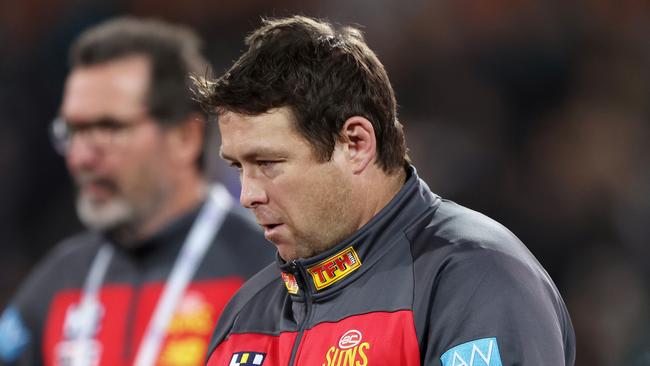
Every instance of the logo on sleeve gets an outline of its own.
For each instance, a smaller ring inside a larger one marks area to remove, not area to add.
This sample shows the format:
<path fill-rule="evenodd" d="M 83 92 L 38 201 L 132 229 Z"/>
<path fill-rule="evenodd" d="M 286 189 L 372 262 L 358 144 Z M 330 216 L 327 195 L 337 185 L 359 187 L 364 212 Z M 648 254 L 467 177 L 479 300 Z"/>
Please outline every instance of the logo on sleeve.
<path fill-rule="evenodd" d="M 354 328 L 344 333 L 339 340 L 338 346 L 333 346 L 329 348 L 325 356 L 325 362 L 321 366 L 368 366 L 368 360 L 367 351 L 371 348 L 369 342 L 362 342 L 362 333 Z"/>
<path fill-rule="evenodd" d="M 299 290 L 299 287 L 295 277 L 291 274 L 283 272 L 281 272 L 281 276 L 284 282 L 288 292 L 291 294 L 297 294 Z"/>
<path fill-rule="evenodd" d="M 30 338 L 30 333 L 24 324 L 18 311 L 15 307 L 9 307 L 4 312 L 0 318 L 0 360 L 11 362 L 17 359 L 29 342 Z"/>
<path fill-rule="evenodd" d="M 238 352 L 234 353 L 228 366 L 259 366 L 263 364 L 266 355 L 265 353 L 251 352 Z"/>
<path fill-rule="evenodd" d="M 308 268 L 308 271 L 312 277 L 317 290 L 323 289 L 331 285 L 344 278 L 361 266 L 361 262 L 355 250 L 351 246 L 313 266 Z"/>
<path fill-rule="evenodd" d="M 496 337 L 480 339 L 465 343 L 454 347 L 445 352 L 440 358 L 443 366 L 502 366 L 502 364 Z"/>

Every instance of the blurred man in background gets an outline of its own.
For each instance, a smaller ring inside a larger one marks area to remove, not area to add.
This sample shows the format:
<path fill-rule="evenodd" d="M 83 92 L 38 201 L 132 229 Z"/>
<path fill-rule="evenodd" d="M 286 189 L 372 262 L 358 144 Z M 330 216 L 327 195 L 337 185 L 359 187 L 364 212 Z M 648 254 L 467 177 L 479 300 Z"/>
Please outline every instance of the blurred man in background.
<path fill-rule="evenodd" d="M 246 283 L 229 304 L 217 327 L 209 352 L 207 365 L 316 365 L 339 366 L 350 365 L 525 366 L 574 365 L 575 341 L 569 314 L 560 295 L 547 273 L 515 235 L 494 220 L 433 194 L 410 163 L 401 124 L 397 121 L 396 102 L 386 71 L 359 31 L 350 27 L 336 29 L 327 23 L 302 16 L 268 20 L 247 38 L 248 49 L 223 76 L 215 81 L 199 82 L 199 94 L 206 106 L 218 114 L 222 139 L 221 154 L 239 173 L 242 181 L 241 204 L 253 211 L 267 238 L 277 246 L 279 260 Z"/>
<path fill-rule="evenodd" d="M 72 70 L 67 79 L 59 117 L 52 124 L 53 137 L 78 187 L 77 212 L 87 231 L 63 241 L 39 264 L 4 311 L 0 320 L 0 365 L 198 365 L 202 363 L 211 331 L 224 305 L 244 280 L 272 259 L 272 254 L 258 230 L 242 209 L 236 208 L 224 187 L 219 184 L 209 185 L 204 178 L 203 150 L 206 143 L 206 119 L 189 94 L 189 74 L 207 74 L 208 65 L 200 52 L 200 43 L 196 35 L 186 28 L 152 20 L 122 18 L 109 21 L 85 32 L 77 39 L 70 52 Z"/>

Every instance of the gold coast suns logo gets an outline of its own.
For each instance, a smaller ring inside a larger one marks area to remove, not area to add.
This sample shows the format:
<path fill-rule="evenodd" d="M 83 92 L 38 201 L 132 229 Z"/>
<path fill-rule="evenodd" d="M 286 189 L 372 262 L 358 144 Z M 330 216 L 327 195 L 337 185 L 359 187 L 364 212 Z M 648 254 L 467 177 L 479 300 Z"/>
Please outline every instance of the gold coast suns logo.
<path fill-rule="evenodd" d="M 360 331 L 352 329 L 343 334 L 338 343 L 338 345 L 330 347 L 325 356 L 326 361 L 321 366 L 366 366 L 368 362 L 367 352 L 371 347 L 368 342 L 362 342 L 362 334 Z"/>

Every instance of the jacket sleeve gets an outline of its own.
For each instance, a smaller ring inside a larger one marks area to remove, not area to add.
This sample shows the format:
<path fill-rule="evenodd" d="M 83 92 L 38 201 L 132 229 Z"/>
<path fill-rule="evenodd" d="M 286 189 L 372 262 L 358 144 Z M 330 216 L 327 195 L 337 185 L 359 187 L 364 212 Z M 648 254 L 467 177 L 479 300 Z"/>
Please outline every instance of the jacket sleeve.
<path fill-rule="evenodd" d="M 79 247 L 90 247 L 88 240 L 84 239 L 72 238 L 56 245 L 36 266 L 20 286 L 18 291 L 0 317 L 0 366 L 11 365 L 21 366 L 25 365 L 36 366 L 43 365 L 43 335 L 50 305 L 55 293 L 60 289 L 64 276 L 74 276 L 72 269 L 80 264 L 69 260 L 71 251 L 75 251 Z M 92 247 L 88 251 L 97 250 Z M 75 281 L 83 281 L 83 279 L 75 279 Z"/>
<path fill-rule="evenodd" d="M 52 283 L 47 279 L 52 275 L 48 269 L 47 261 L 38 266 L 21 285 L 19 290 L 5 309 L 0 317 L 0 365 L 24 365 L 37 366 L 43 364 L 41 339 L 48 305 L 50 290 L 47 285 Z"/>
<path fill-rule="evenodd" d="M 421 346 L 424 365 L 449 366 L 505 366 L 524 365 L 528 366 L 573 365 L 575 358 L 575 343 L 573 331 L 565 305 L 553 283 L 541 266 L 533 258 L 528 262 L 497 251 L 480 248 L 455 254 L 438 273 L 433 283 L 434 289 L 429 300 L 428 327 Z"/>

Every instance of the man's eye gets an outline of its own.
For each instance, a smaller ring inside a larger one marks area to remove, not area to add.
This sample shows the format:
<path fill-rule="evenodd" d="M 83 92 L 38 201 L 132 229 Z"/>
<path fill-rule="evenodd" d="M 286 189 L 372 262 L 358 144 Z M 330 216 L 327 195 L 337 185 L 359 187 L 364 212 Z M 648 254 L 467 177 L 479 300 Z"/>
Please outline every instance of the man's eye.
<path fill-rule="evenodd" d="M 259 166 L 266 167 L 270 166 L 276 163 L 277 163 L 277 161 L 269 160 L 258 160 L 257 163 Z"/>
<path fill-rule="evenodd" d="M 241 170 L 241 165 L 240 163 L 232 162 L 228 165 L 232 168 L 239 170 Z"/>
<path fill-rule="evenodd" d="M 102 120 L 92 125 L 92 128 L 98 131 L 115 132 L 128 128 L 129 125 L 128 125 L 111 120 Z"/>

